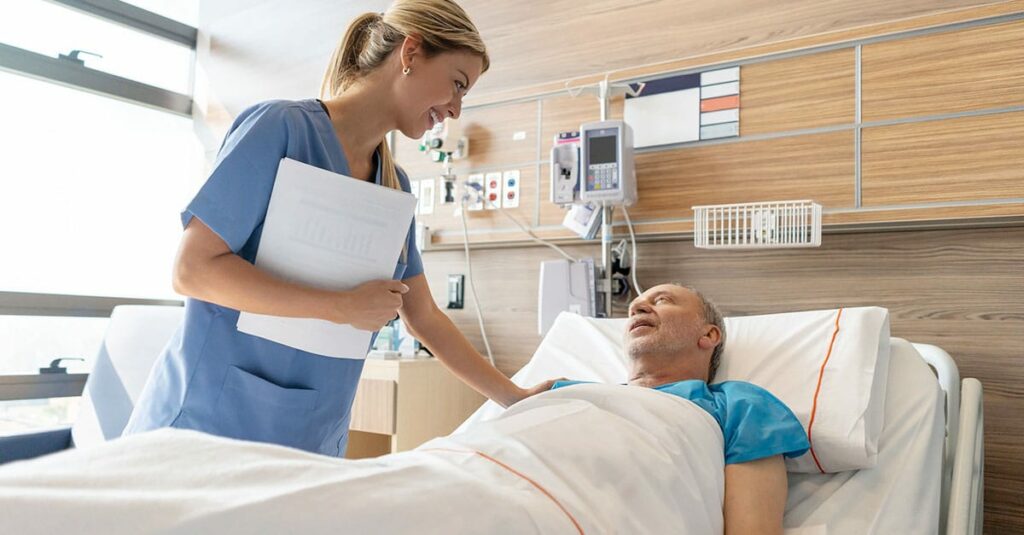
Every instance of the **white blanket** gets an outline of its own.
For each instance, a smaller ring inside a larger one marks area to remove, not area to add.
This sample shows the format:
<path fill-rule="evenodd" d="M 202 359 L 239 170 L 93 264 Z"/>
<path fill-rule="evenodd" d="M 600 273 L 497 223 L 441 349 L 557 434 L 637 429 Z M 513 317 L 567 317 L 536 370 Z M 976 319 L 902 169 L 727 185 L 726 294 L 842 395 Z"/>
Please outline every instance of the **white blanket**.
<path fill-rule="evenodd" d="M 319 534 L 323 533 L 722 533 L 723 435 L 712 417 L 687 400 L 645 388 L 603 385 L 582 385 L 543 393 L 516 405 L 495 420 L 481 423 L 463 433 L 430 441 L 414 451 L 359 461 L 330 458 L 276 446 L 230 440 L 194 432 L 168 429 L 119 439 L 96 448 L 68 452 L 0 468 L 0 518 L 6 533 L 215 533 L 242 532 Z"/>

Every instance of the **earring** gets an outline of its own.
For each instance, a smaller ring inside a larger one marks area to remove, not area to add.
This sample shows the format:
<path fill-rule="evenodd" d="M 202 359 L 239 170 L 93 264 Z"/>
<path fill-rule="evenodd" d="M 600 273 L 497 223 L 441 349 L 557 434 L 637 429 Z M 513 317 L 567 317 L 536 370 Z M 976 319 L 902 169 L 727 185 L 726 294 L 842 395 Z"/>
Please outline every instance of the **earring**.
<path fill-rule="evenodd" d="M 411 68 L 409 67 L 405 67 L 402 72 L 404 76 L 405 75 L 407 76 L 410 74 L 411 70 Z"/>

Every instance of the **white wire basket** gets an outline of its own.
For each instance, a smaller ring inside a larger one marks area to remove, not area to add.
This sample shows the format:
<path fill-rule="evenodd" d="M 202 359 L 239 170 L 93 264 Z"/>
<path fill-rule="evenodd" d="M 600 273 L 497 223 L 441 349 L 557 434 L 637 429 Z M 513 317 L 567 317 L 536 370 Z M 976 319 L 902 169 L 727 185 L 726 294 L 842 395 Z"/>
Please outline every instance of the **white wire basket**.
<path fill-rule="evenodd" d="M 818 247 L 821 243 L 821 206 L 810 200 L 694 206 L 694 242 L 696 247 L 708 249 L 748 249 Z"/>

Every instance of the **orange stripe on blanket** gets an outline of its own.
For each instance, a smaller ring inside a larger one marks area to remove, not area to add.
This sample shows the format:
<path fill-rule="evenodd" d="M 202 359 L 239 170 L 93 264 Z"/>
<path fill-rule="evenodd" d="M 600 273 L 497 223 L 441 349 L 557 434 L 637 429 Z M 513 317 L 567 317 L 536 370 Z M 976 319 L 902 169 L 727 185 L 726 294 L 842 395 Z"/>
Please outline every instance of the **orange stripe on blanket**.
<path fill-rule="evenodd" d="M 541 485 L 529 477 L 500 461 L 482 452 L 473 450 L 463 450 L 444 448 L 431 448 L 418 451 L 439 451 L 459 453 L 476 455 L 493 463 L 512 473 L 528 482 L 548 498 L 567 516 L 574 526 L 579 534 L 583 535 L 584 531 L 578 522 L 570 512 L 546 489 Z"/>
<path fill-rule="evenodd" d="M 812 410 L 807 430 L 808 440 L 812 457 L 817 467 L 822 474 L 825 473 L 814 450 L 812 435 L 812 430 L 815 419 L 817 406 L 824 372 L 827 364 L 830 358 L 839 329 L 839 323 L 843 310 L 841 307 L 837 313 L 834 328 L 827 352 L 820 368 L 812 405 Z"/>

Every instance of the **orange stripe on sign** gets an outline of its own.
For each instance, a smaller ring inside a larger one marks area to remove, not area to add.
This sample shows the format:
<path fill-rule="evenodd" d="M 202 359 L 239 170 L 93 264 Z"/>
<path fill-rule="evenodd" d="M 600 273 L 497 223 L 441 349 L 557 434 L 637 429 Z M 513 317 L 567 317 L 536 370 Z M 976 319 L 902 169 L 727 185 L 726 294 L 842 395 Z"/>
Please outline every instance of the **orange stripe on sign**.
<path fill-rule="evenodd" d="M 541 485 L 529 477 L 500 461 L 482 452 L 473 450 L 461 450 L 445 448 L 430 448 L 418 451 L 441 451 L 476 455 L 489 461 L 512 473 L 528 482 L 553 502 L 570 520 L 580 535 L 584 535 L 584 531 L 578 522 L 570 512 L 547 490 Z"/>
<path fill-rule="evenodd" d="M 817 406 L 824 372 L 827 364 L 830 358 L 839 329 L 839 323 L 843 310 L 841 307 L 837 313 L 834 328 L 827 352 L 820 368 L 812 405 L 812 410 L 807 430 L 808 440 L 812 457 L 817 467 L 822 474 L 825 473 L 814 450 L 812 435 L 812 430 L 815 419 Z"/>
<path fill-rule="evenodd" d="M 739 95 L 732 95 L 730 96 L 726 96 L 703 100 L 701 102 L 701 112 L 708 112 L 726 109 L 739 108 Z"/>

